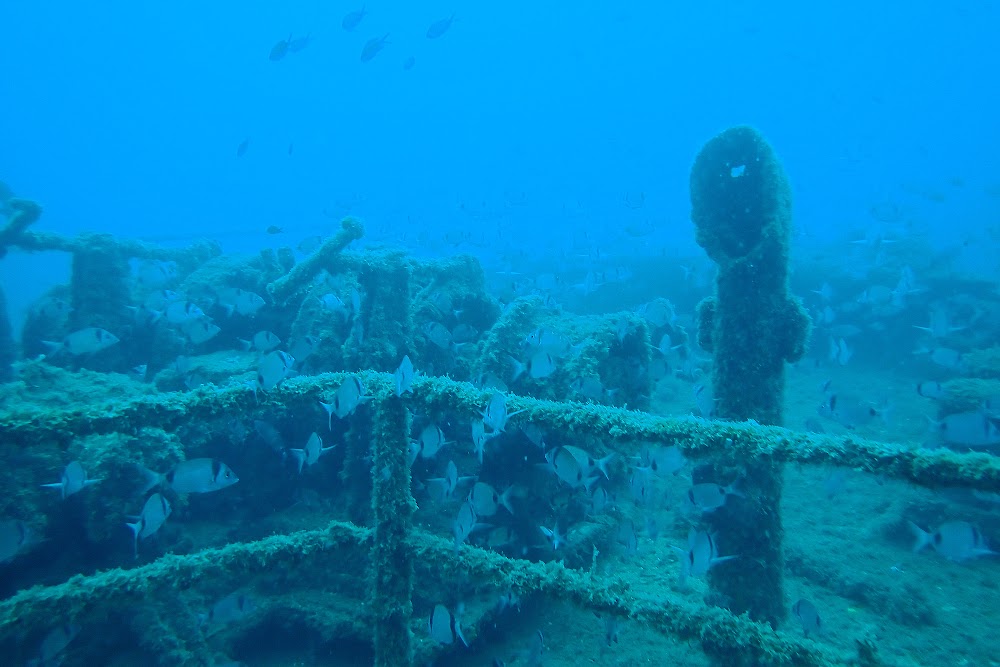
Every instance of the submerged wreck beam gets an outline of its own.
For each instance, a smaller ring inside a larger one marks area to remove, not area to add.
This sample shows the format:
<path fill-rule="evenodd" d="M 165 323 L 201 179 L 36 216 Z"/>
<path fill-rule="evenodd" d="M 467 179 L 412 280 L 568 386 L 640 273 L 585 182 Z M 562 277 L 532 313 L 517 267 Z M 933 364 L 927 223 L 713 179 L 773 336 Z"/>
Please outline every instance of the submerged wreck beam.
<path fill-rule="evenodd" d="M 332 272 L 340 253 L 354 241 L 362 238 L 364 231 L 363 223 L 354 218 L 348 217 L 341 220 L 341 229 L 326 241 L 314 252 L 296 265 L 285 275 L 267 285 L 267 291 L 275 302 L 281 304 L 285 302 L 294 294 L 308 285 L 317 274 L 324 268 Z"/>
<path fill-rule="evenodd" d="M 371 442 L 373 453 L 372 476 L 372 507 L 375 525 L 371 560 L 373 581 L 371 607 L 375 617 L 374 628 L 375 666 L 386 667 L 412 664 L 412 651 L 409 625 L 412 614 L 413 564 L 412 551 L 406 541 L 411 529 L 415 505 L 410 488 L 411 477 L 408 456 L 410 420 L 404 401 L 387 392 L 380 395 Z"/>
<path fill-rule="evenodd" d="M 272 536 L 255 542 L 235 543 L 186 555 L 166 555 L 148 564 L 129 569 L 118 568 L 91 575 L 77 575 L 58 585 L 32 587 L 0 602 L 0 637 L 5 637 L 22 629 L 47 625 L 54 618 L 78 619 L 88 615 L 120 610 L 122 605 L 141 602 L 146 596 L 164 589 L 186 589 L 198 581 L 245 580 L 246 575 L 262 573 L 282 564 L 295 564 L 313 553 L 326 552 L 339 548 L 356 548 L 371 541 L 371 531 L 349 524 L 334 522 L 324 529 Z"/>
<path fill-rule="evenodd" d="M 532 562 L 510 558 L 465 544 L 456 555 L 453 541 L 414 530 L 401 546 L 422 562 L 434 563 L 433 574 L 443 580 L 460 576 L 474 578 L 523 593 L 534 592 L 572 602 L 588 609 L 634 619 L 665 634 L 698 643 L 710 656 L 731 656 L 735 650 L 756 665 L 796 665 L 822 667 L 849 664 L 849 656 L 839 656 L 817 644 L 799 640 L 720 608 L 694 604 L 668 593 L 650 599 L 632 592 L 624 579 L 595 577 L 555 562 Z M 375 553 L 383 552 L 373 531 L 337 521 L 323 529 L 270 537 L 254 542 L 232 544 L 187 555 L 166 555 L 149 564 L 130 569 L 116 569 L 88 576 L 79 575 L 62 584 L 30 588 L 0 603 L 0 638 L 55 618 L 67 618 L 79 622 L 89 615 L 98 616 L 167 589 L 184 589 L 221 577 L 236 579 L 289 564 L 298 564 L 314 555 L 340 549 L 373 548 Z M 379 644 L 381 617 L 376 607 L 376 664 L 408 664 L 399 653 L 395 663 L 379 661 L 390 658 L 388 650 L 399 650 L 398 639 L 406 636 L 406 651 L 409 644 L 408 614 L 404 635 L 383 636 L 391 645 L 380 653 Z M 376 601 L 383 594 L 375 590 Z"/>
<path fill-rule="evenodd" d="M 805 433 L 745 422 L 708 421 L 694 418 L 671 418 L 590 403 L 550 401 L 510 395 L 508 402 L 510 411 L 527 409 L 524 419 L 546 428 L 607 438 L 604 446 L 629 456 L 647 440 L 678 445 L 692 460 L 722 454 L 742 461 L 762 457 L 773 462 L 840 466 L 901 479 L 929 488 L 960 486 L 983 491 L 1000 492 L 1000 458 L 986 453 L 961 453 L 945 449 L 928 449 L 866 440 L 852 435 L 838 436 Z M 10 446 L 31 447 L 59 442 L 65 447 L 74 437 L 115 432 L 130 432 L 145 425 L 168 429 L 195 418 L 207 420 L 241 410 L 257 409 L 253 392 L 241 385 L 224 387 L 204 386 L 190 392 L 177 392 L 117 401 L 107 405 L 40 412 L 33 410 L 0 412 L 0 436 Z M 418 377 L 413 384 L 414 395 L 405 399 L 431 409 L 477 414 L 486 406 L 490 394 L 469 384 L 442 377 Z M 288 379 L 277 388 L 260 396 L 261 408 L 291 410 L 305 406 L 313 409 L 318 394 L 335 391 L 349 374 L 327 373 Z M 390 373 L 364 371 L 357 373 L 366 387 L 382 396 L 393 389 L 395 381 Z"/>

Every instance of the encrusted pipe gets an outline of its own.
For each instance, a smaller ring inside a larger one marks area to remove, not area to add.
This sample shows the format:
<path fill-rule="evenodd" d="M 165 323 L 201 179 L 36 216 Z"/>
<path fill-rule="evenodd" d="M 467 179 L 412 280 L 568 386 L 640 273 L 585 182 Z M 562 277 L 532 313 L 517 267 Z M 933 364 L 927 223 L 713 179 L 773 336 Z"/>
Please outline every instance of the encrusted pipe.
<path fill-rule="evenodd" d="M 337 233 L 327 240 L 313 253 L 291 269 L 287 274 L 267 285 L 267 291 L 276 303 L 283 304 L 294 294 L 305 287 L 324 268 L 330 270 L 334 265 L 339 254 L 352 242 L 361 238 L 364 232 L 363 224 L 352 216 L 341 220 L 341 228 Z"/>
<path fill-rule="evenodd" d="M 524 409 L 528 412 L 513 419 L 514 423 L 531 421 L 546 429 L 604 438 L 607 449 L 632 456 L 645 440 L 679 445 L 689 459 L 723 455 L 735 461 L 750 461 L 761 458 L 772 462 L 840 466 L 868 473 L 901 479 L 929 488 L 962 487 L 1000 494 L 1000 457 L 982 452 L 959 453 L 945 448 L 931 449 L 865 440 L 854 435 L 811 434 L 757 424 L 666 417 L 591 403 L 549 401 L 512 395 L 507 399 L 510 412 Z M 74 437 L 115 432 L 132 432 L 145 426 L 170 430 L 195 419 L 208 421 L 237 411 L 266 410 L 279 406 L 288 411 L 314 409 L 319 396 L 335 392 L 349 374 L 327 373 L 291 378 L 272 391 L 256 396 L 243 385 L 224 387 L 204 386 L 190 392 L 168 393 L 117 400 L 104 405 L 84 405 L 62 410 L 13 409 L 0 413 L 0 437 L 8 446 L 29 448 L 56 442 L 64 446 Z M 491 394 L 466 383 L 443 377 L 417 377 L 414 381 L 413 408 L 429 412 L 478 413 L 484 409 Z M 365 371 L 356 373 L 369 391 L 385 397 L 394 389 L 394 378 L 388 373 Z"/>
<path fill-rule="evenodd" d="M 373 587 L 371 605 L 374 618 L 375 667 L 405 666 L 412 663 L 410 624 L 412 613 L 413 564 L 412 550 L 407 543 L 415 507 L 410 488 L 410 471 L 408 459 L 410 420 L 404 401 L 383 388 L 380 394 L 372 435 L 373 460 L 372 469 L 372 506 L 374 521 L 372 556 Z"/>
<path fill-rule="evenodd" d="M 714 354 L 712 377 L 716 413 L 723 419 L 781 425 L 785 364 L 797 361 L 804 354 L 811 323 L 799 301 L 790 295 L 788 284 L 791 225 L 791 193 L 783 168 L 768 143 L 751 127 L 735 127 L 710 140 L 697 157 L 690 176 L 690 191 L 697 241 L 719 266 L 715 295 L 699 304 L 699 343 Z M 745 497 L 728 503 L 705 519 L 717 533 L 722 553 L 739 554 L 738 559 L 710 571 L 709 583 L 728 599 L 733 610 L 776 626 L 787 614 L 783 587 L 782 524 L 779 509 L 782 490 L 781 467 L 767 457 L 758 457 L 734 467 L 709 466 L 695 470 L 694 481 L 729 484 L 738 470 Z"/>

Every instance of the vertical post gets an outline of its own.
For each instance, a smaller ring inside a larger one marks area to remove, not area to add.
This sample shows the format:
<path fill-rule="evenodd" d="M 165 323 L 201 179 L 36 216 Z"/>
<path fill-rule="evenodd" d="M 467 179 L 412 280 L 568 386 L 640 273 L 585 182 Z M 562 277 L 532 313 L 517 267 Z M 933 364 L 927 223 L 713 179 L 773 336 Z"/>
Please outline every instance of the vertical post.
<path fill-rule="evenodd" d="M 372 549 L 373 587 L 371 606 L 374 618 L 375 667 L 396 667 L 410 665 L 412 660 L 411 638 L 409 625 L 412 614 L 412 588 L 413 570 L 412 555 L 405 541 L 412 526 L 412 517 L 415 507 L 410 488 L 410 473 L 407 456 L 410 419 L 403 400 L 387 392 L 379 391 L 372 437 L 373 457 L 372 472 L 373 486 L 372 501 L 374 521 L 374 541 Z"/>
<path fill-rule="evenodd" d="M 752 419 L 767 425 L 781 425 L 784 387 L 784 363 L 797 361 L 804 352 L 810 329 L 809 317 L 788 289 L 788 268 L 791 231 L 791 193 L 783 168 L 769 145 L 755 129 L 738 126 L 724 132 L 704 145 L 691 171 L 690 190 L 697 241 L 719 266 L 716 294 L 699 304 L 699 343 L 714 353 L 713 386 L 720 418 L 743 421 Z M 779 509 L 782 487 L 780 467 L 766 460 L 747 461 L 742 484 L 746 499 L 736 499 L 706 518 L 718 533 L 722 553 L 739 555 L 738 559 L 710 571 L 709 582 L 737 614 L 746 612 L 755 620 L 776 625 L 786 614 L 783 586 L 782 524 Z"/>

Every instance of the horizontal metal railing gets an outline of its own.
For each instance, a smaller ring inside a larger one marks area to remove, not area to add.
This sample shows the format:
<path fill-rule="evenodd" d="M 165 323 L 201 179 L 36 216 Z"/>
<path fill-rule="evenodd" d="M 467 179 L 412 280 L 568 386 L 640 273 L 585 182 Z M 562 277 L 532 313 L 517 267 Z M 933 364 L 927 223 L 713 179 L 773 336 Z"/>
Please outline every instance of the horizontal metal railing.
<path fill-rule="evenodd" d="M 679 639 L 697 641 L 708 654 L 721 658 L 736 651 L 760 664 L 826 665 L 856 663 L 858 656 L 841 655 L 812 641 L 798 639 L 719 608 L 693 604 L 670 590 L 657 590 L 654 597 L 631 587 L 625 578 L 595 576 L 560 565 L 516 559 L 466 544 L 456 553 L 454 543 L 412 527 L 413 502 L 406 458 L 409 422 L 406 407 L 477 414 L 485 407 L 491 393 L 444 377 L 420 377 L 413 383 L 413 394 L 395 397 L 392 374 L 364 370 L 357 374 L 374 398 L 373 463 L 373 529 L 335 521 L 323 529 L 273 536 L 254 542 L 236 543 L 187 555 L 166 555 L 144 566 L 73 577 L 60 585 L 31 587 L 0 603 L 0 636 L 52 617 L 82 618 L 139 598 L 153 589 L 192 587 L 204 581 L 241 580 L 282 563 L 302 563 L 339 549 L 369 548 L 374 578 L 369 609 L 373 615 L 376 665 L 402 664 L 411 660 L 413 562 L 431 560 L 441 581 L 461 573 L 522 594 L 535 591 L 598 611 L 631 618 Z M 625 456 L 635 455 L 646 441 L 676 444 L 691 459 L 719 455 L 849 467 L 934 488 L 958 486 L 1000 493 L 1000 458 L 988 454 L 914 448 L 865 440 L 857 437 L 808 434 L 754 424 L 671 418 L 590 403 L 556 402 L 509 395 L 508 409 L 526 411 L 515 419 L 530 421 L 548 429 L 601 438 L 606 448 Z M 350 374 L 331 373 L 290 379 L 269 393 L 256 395 L 241 384 L 220 388 L 208 385 L 191 392 L 140 397 L 111 404 L 41 412 L 8 412 L 0 415 L 0 436 L 13 445 L 28 447 L 44 441 L 68 445 L 74 436 L 130 431 L 144 425 L 167 429 L 193 419 L 206 419 L 260 408 L 275 413 L 315 410 L 317 399 L 327 399 Z"/>

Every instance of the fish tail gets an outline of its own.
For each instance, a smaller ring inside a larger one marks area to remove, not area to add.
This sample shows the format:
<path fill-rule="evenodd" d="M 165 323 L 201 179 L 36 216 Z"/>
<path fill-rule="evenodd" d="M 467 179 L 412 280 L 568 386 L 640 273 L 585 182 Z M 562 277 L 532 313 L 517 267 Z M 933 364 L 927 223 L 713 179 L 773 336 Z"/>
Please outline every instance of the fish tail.
<path fill-rule="evenodd" d="M 511 380 L 512 383 L 517 381 L 518 378 L 525 372 L 526 368 L 524 364 L 515 358 L 508 355 L 509 360 L 511 364 L 513 372 L 513 376 Z"/>
<path fill-rule="evenodd" d="M 140 464 L 135 464 L 140 474 L 144 478 L 143 485 L 144 485 L 137 495 L 144 495 L 157 486 L 163 481 L 164 476 L 151 470 Z"/>
<path fill-rule="evenodd" d="M 915 538 L 915 542 L 912 550 L 915 553 L 921 551 L 931 543 L 932 535 L 922 529 L 916 524 L 911 521 L 907 523 Z"/>
<path fill-rule="evenodd" d="M 138 558 L 137 551 L 137 547 L 140 533 L 142 529 L 143 524 L 143 520 L 140 518 L 137 522 L 133 523 L 126 523 L 127 526 L 132 530 L 134 539 L 134 558 Z"/>
<path fill-rule="evenodd" d="M 511 485 L 504 491 L 500 497 L 500 502 L 503 507 L 512 515 L 516 514 L 515 513 L 511 504 L 511 500 L 514 489 L 514 485 Z"/>
<path fill-rule="evenodd" d="M 612 452 L 606 456 L 596 461 L 595 464 L 598 469 L 604 475 L 606 479 L 611 480 L 608 473 L 607 466 L 615 459 L 615 454 Z"/>

